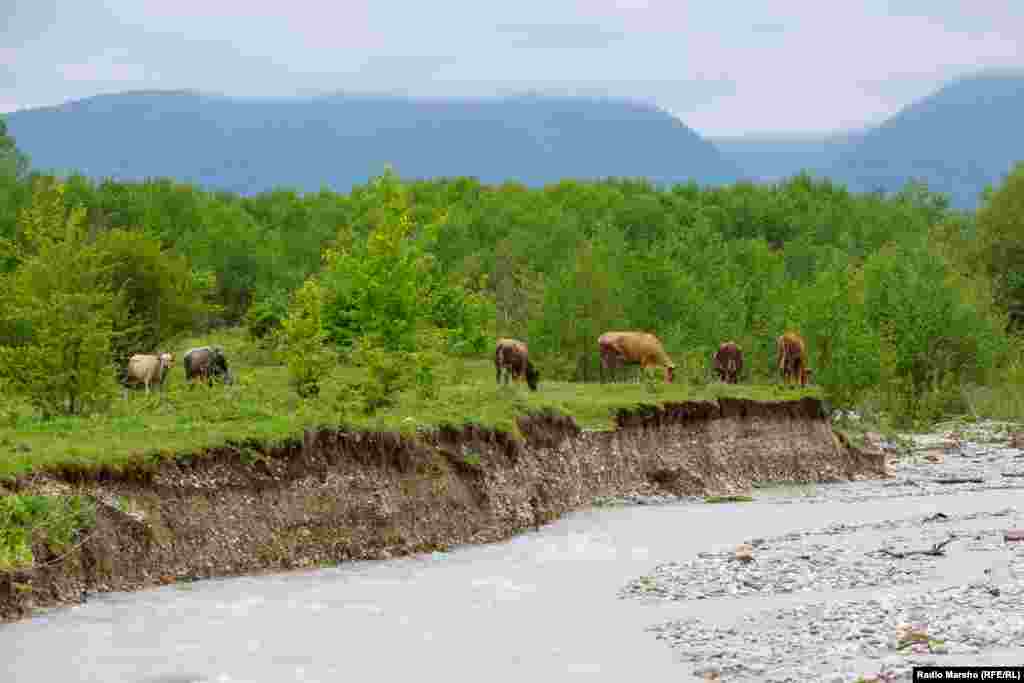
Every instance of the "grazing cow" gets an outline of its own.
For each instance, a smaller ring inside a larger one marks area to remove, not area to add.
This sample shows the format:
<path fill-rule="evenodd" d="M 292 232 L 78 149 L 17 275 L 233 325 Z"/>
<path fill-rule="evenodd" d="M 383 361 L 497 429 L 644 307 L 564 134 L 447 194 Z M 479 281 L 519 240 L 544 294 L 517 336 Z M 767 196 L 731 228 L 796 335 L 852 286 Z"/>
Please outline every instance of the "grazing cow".
<path fill-rule="evenodd" d="M 610 370 L 614 380 L 615 369 L 626 364 L 639 364 L 644 369 L 657 366 L 664 366 L 666 382 L 673 383 L 675 365 L 665 352 L 659 339 L 651 333 L 635 331 L 613 331 L 602 334 L 597 341 L 601 357 L 601 382 L 605 382 L 605 371 Z"/>
<path fill-rule="evenodd" d="M 174 364 L 174 353 L 161 352 L 155 355 L 147 354 L 136 354 L 130 357 L 124 377 L 125 386 L 143 384 L 148 395 L 150 392 L 150 386 L 155 383 L 162 387 L 168 371 Z"/>
<path fill-rule="evenodd" d="M 734 341 L 729 341 L 721 344 L 714 356 L 714 370 L 722 381 L 728 383 L 736 384 L 743 367 L 742 349 Z"/>
<path fill-rule="evenodd" d="M 807 367 L 806 346 L 803 339 L 797 333 L 789 332 L 777 338 L 778 366 L 784 383 L 789 383 L 791 378 L 793 382 L 799 381 L 801 386 L 805 386 L 811 371 Z"/>
<path fill-rule="evenodd" d="M 221 377 L 226 384 L 231 384 L 232 380 L 222 348 L 218 346 L 206 346 L 190 349 L 184 356 L 184 367 L 186 380 L 192 382 L 205 380 L 208 386 L 212 386 L 214 376 Z"/>
<path fill-rule="evenodd" d="M 521 381 L 525 375 L 526 382 L 531 390 L 536 391 L 539 377 L 539 372 L 528 358 L 528 348 L 526 344 L 518 340 L 512 339 L 498 339 L 495 355 L 496 381 L 500 384 L 502 380 L 502 371 L 505 370 L 505 383 L 508 383 L 510 374 L 515 380 Z"/>

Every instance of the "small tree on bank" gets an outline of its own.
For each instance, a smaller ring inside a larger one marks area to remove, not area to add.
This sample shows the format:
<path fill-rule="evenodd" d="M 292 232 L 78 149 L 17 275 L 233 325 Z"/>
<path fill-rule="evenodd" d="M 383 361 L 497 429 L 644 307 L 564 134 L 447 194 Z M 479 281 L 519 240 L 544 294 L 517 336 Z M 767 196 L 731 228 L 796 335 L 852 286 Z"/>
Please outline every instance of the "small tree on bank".
<path fill-rule="evenodd" d="M 35 189 L 32 203 L 21 216 L 18 242 L 4 241 L 0 247 L 19 264 L 0 281 L 0 327 L 10 331 L 0 342 L 0 371 L 9 391 L 19 395 L 40 410 L 45 417 L 57 414 L 79 414 L 106 403 L 117 390 L 111 357 L 114 323 L 119 313 L 119 297 L 110 289 L 108 268 L 99 249 L 87 241 L 84 209 L 65 210 L 63 187 L 57 183 L 43 183 Z"/>

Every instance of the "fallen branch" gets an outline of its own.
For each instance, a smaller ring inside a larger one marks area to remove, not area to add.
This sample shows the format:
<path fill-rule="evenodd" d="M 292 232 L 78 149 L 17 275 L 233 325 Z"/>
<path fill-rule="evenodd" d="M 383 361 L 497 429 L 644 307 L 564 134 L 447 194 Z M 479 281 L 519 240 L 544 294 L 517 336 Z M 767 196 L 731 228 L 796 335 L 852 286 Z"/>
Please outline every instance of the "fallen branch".
<path fill-rule="evenodd" d="M 947 514 L 939 512 L 927 517 L 923 520 L 924 522 L 945 521 L 949 519 Z"/>
<path fill-rule="evenodd" d="M 928 556 L 945 556 L 944 547 L 956 539 L 956 537 L 950 537 L 944 541 L 937 543 L 929 550 L 916 550 L 901 552 L 890 550 L 886 548 L 882 548 L 879 552 L 886 556 L 901 559 L 917 555 Z"/>
<path fill-rule="evenodd" d="M 983 478 L 978 478 L 971 477 L 967 478 L 953 478 L 937 479 L 933 482 L 940 484 L 951 484 L 974 483 L 983 483 Z"/>
<path fill-rule="evenodd" d="M 1019 477 L 1024 478 L 1024 472 L 1016 472 L 1014 473 L 1002 473 L 1001 476 L 1006 477 Z"/>

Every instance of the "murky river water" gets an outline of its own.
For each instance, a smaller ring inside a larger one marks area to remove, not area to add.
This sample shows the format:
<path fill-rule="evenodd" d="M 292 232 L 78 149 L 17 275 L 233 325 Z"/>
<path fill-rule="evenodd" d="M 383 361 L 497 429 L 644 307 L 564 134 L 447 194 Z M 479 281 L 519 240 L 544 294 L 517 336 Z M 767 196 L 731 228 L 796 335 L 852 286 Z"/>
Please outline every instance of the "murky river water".
<path fill-rule="evenodd" d="M 957 513 L 995 510 L 1021 503 L 1020 491 L 991 491 L 927 498 L 899 498 L 858 503 L 756 503 L 720 505 L 691 504 L 587 510 L 504 543 L 389 561 L 351 563 L 337 568 L 287 574 L 205 581 L 132 593 L 97 596 L 84 606 L 52 611 L 31 620 L 0 627 L 0 681 L 40 683 L 143 681 L 151 683 L 337 681 L 560 681 L 687 680 L 688 667 L 674 660 L 671 649 L 643 629 L 688 614 L 719 620 L 797 600 L 823 599 L 828 594 L 657 604 L 617 598 L 617 592 L 628 580 L 646 573 L 661 562 L 687 560 L 699 552 L 729 549 L 749 538 L 820 527 L 831 522 L 862 523 L 938 511 Z M 966 579 L 983 571 L 982 558 L 963 556 L 943 564 L 944 582 Z M 855 598 L 855 590 L 833 596 Z"/>

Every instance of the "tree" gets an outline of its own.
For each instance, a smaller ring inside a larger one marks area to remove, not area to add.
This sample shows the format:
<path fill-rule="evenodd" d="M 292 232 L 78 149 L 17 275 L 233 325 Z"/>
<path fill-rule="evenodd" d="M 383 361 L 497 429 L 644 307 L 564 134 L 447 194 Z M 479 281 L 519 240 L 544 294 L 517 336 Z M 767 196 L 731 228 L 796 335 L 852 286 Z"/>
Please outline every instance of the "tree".
<path fill-rule="evenodd" d="M 1009 311 L 1018 325 L 1024 328 L 1024 162 L 1018 163 L 999 188 L 987 195 L 977 213 L 978 236 L 981 243 L 986 269 L 993 281 L 996 297 L 1005 310 Z"/>
<path fill-rule="evenodd" d="M 124 308 L 115 328 L 119 334 L 115 344 L 115 356 L 123 363 L 134 353 L 156 351 L 159 344 L 178 334 L 195 328 L 197 322 L 204 320 L 211 310 L 207 300 L 212 294 L 213 282 L 194 273 L 183 256 L 161 248 L 158 241 L 142 232 L 117 229 L 100 234 L 94 243 L 107 267 L 112 288 L 121 293 Z"/>
<path fill-rule="evenodd" d="M 116 390 L 111 354 L 115 318 L 119 316 L 120 298 L 111 289 L 108 269 L 98 246 L 88 243 L 83 208 L 65 209 L 62 185 L 45 181 L 36 188 L 31 206 L 22 213 L 18 241 L 5 240 L 2 246 L 18 263 L 17 268 L 0 282 L 0 324 L 19 329 L 19 334 L 0 347 L 0 369 L 8 388 L 38 408 L 45 418 L 56 414 L 77 414 L 104 404 Z"/>
<path fill-rule="evenodd" d="M 300 396 L 306 398 L 318 395 L 320 387 L 319 382 L 326 369 L 329 358 L 324 350 L 325 337 L 322 324 L 323 291 L 316 278 L 310 278 L 295 292 L 290 303 L 288 316 L 282 321 L 282 333 L 284 345 L 284 353 L 292 386 Z"/>
<path fill-rule="evenodd" d="M 28 157 L 18 149 L 12 136 L 8 133 L 5 121 L 0 116 L 0 175 L 9 175 L 21 179 L 28 173 L 29 164 Z"/>

